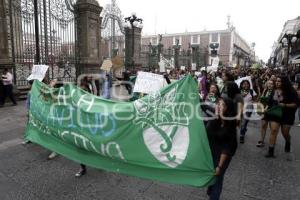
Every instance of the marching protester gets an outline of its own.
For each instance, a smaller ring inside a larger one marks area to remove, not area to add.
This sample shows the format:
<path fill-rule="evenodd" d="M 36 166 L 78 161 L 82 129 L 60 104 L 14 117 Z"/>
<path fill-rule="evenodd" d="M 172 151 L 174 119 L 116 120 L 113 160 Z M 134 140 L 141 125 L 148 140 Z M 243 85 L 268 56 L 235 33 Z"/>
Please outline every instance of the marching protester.
<path fill-rule="evenodd" d="M 101 97 L 106 99 L 110 99 L 111 98 L 110 89 L 111 86 L 110 79 L 111 81 L 110 76 L 109 74 L 106 74 L 104 82 L 102 88 L 101 93 Z M 91 86 L 91 82 L 92 82 L 91 78 L 84 77 L 81 81 L 80 85 L 80 89 L 81 88 L 86 91 L 92 94 L 96 95 Z M 86 174 L 87 168 L 86 170 L 86 165 L 82 164 L 80 164 L 80 169 L 75 175 L 75 177 L 80 177 Z"/>
<path fill-rule="evenodd" d="M 293 87 L 287 76 L 280 76 L 282 77 L 277 77 L 276 82 L 276 89 L 272 100 L 272 104 L 273 112 L 265 112 L 266 119 L 270 121 L 271 133 L 269 143 L 269 147 L 268 152 L 265 157 L 268 158 L 274 158 L 274 151 L 276 143 L 279 130 L 281 127 L 281 132 L 285 140 L 285 148 L 284 148 L 287 153 L 291 152 L 291 140 L 290 131 L 291 127 L 294 123 L 295 119 L 295 115 L 299 101 L 297 93 Z"/>
<path fill-rule="evenodd" d="M 0 107 L 3 107 L 5 103 L 6 97 L 9 97 L 15 107 L 17 104 L 15 97 L 13 93 L 13 75 L 9 72 L 7 68 L 5 68 L 3 74 L 2 73 L 3 90 L 3 96 L 0 100 L 1 100 L 0 105 Z"/>
<path fill-rule="evenodd" d="M 201 106 L 201 108 L 205 115 L 203 120 L 205 124 L 214 117 L 215 117 L 215 109 L 217 105 L 220 98 L 220 93 L 218 87 L 215 83 L 212 83 L 209 88 L 209 91 L 204 102 Z"/>
<path fill-rule="evenodd" d="M 27 114 L 27 124 L 29 120 L 29 116 L 30 104 L 31 103 L 30 100 L 31 92 L 29 91 L 27 94 L 26 102 Z M 23 145 L 28 144 L 32 142 L 28 140 L 24 140 L 22 144 L 25 144 Z M 31 81 L 28 81 L 30 88 L 31 89 L 33 82 L 33 80 L 29 80 Z"/>
<path fill-rule="evenodd" d="M 198 80 L 199 86 L 199 90 L 201 99 L 204 100 L 206 99 L 207 91 L 207 73 L 206 71 L 202 71 L 201 74 L 201 75 Z"/>
<path fill-rule="evenodd" d="M 50 81 L 49 86 L 49 87 L 53 88 L 56 87 L 57 81 L 57 79 L 54 79 Z M 53 152 L 48 156 L 48 160 L 51 160 L 58 156 L 59 155 L 55 152 Z M 45 78 L 43 82 L 47 83 L 47 81 Z"/>
<path fill-rule="evenodd" d="M 102 97 L 106 99 L 110 99 L 111 98 L 110 87 L 111 87 L 110 82 L 110 75 L 108 74 L 106 74 L 104 82 L 102 87 L 101 96 Z"/>
<path fill-rule="evenodd" d="M 245 139 L 245 135 L 247 131 L 247 127 L 249 122 L 249 118 L 251 117 L 253 109 L 254 108 L 253 105 L 254 98 L 256 95 L 252 89 L 250 88 L 250 84 L 249 80 L 243 80 L 240 84 L 240 88 L 241 94 L 243 98 L 244 104 L 244 110 L 246 110 L 242 113 L 244 113 L 241 126 L 240 133 L 240 143 L 242 143 L 243 144 Z"/>
<path fill-rule="evenodd" d="M 260 99 L 260 101 L 264 107 L 263 106 L 263 110 L 268 110 L 272 105 L 272 101 L 274 93 L 274 81 L 270 80 L 267 83 L 265 90 L 264 90 Z M 260 139 L 256 145 L 258 147 L 264 147 L 264 142 L 268 125 L 269 123 L 268 119 L 264 116 L 261 121 L 261 132 Z"/>
<path fill-rule="evenodd" d="M 237 115 L 236 110 L 236 105 L 232 99 L 228 98 L 222 98 L 219 102 L 217 106 L 217 113 L 218 117 L 217 119 L 208 121 L 206 128 L 213 159 L 214 166 L 216 171 L 216 181 L 213 185 L 209 186 L 207 190 L 207 194 L 210 200 L 219 200 L 222 190 L 224 176 L 227 169 L 232 159 L 235 154 L 237 147 L 237 140 L 236 133 L 237 135 L 236 126 L 236 121 L 235 116 Z"/>
<path fill-rule="evenodd" d="M 297 92 L 299 100 L 300 98 L 300 82 L 299 82 L 297 88 Z M 298 111 L 298 116 L 299 124 L 296 126 L 300 127 L 300 106 L 299 104 Z M 300 77 L 299 76 L 299 78 L 300 78 Z"/>

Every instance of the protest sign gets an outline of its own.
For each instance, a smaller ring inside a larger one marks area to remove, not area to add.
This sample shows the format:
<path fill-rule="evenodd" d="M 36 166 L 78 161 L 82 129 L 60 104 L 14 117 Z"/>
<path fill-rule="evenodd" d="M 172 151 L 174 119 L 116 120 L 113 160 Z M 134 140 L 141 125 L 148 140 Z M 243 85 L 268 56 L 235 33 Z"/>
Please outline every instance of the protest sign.
<path fill-rule="evenodd" d="M 162 72 L 166 72 L 165 62 L 162 60 L 158 63 L 159 67 L 160 70 L 158 71 Z"/>
<path fill-rule="evenodd" d="M 219 66 L 219 58 L 213 58 L 212 65 L 210 66 L 214 67 L 214 68 Z"/>
<path fill-rule="evenodd" d="M 163 76 L 164 75 L 160 75 L 146 72 L 138 72 L 138 75 L 135 84 L 133 92 L 137 92 L 141 93 L 148 94 L 152 92 L 156 92 L 163 88 L 166 84 L 165 85 L 165 80 Z"/>
<path fill-rule="evenodd" d="M 102 64 L 101 69 L 105 71 L 110 71 L 111 67 L 112 69 L 112 65 L 113 65 L 111 60 L 109 59 L 105 59 L 107 60 L 104 60 Z"/>
<path fill-rule="evenodd" d="M 192 63 L 192 70 L 195 71 L 196 69 L 197 64 L 196 63 Z"/>
<path fill-rule="evenodd" d="M 214 182 L 215 170 L 205 128 L 202 120 L 200 111 L 197 107 L 199 103 L 197 84 L 190 75 L 178 81 L 174 82 L 161 90 L 132 102 L 117 102 L 98 98 L 82 90 L 71 84 L 56 89 L 50 88 L 41 82 L 35 81 L 31 91 L 31 101 L 35 103 L 30 106 L 29 117 L 25 138 L 78 163 L 104 170 L 129 175 L 176 184 L 181 184 L 204 187 Z"/>
<path fill-rule="evenodd" d="M 27 78 L 28 81 L 33 80 L 37 80 L 42 81 L 44 78 L 49 67 L 48 65 L 33 65 L 32 71 L 31 75 Z"/>

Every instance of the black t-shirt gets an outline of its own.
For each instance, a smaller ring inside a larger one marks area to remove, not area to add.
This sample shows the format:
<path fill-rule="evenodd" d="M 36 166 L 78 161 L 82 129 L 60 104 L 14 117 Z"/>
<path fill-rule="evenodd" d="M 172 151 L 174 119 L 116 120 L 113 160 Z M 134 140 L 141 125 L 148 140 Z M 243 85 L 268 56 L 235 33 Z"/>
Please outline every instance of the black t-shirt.
<path fill-rule="evenodd" d="M 234 120 L 229 121 L 225 122 L 224 126 L 223 127 L 220 119 L 215 119 L 217 120 L 212 120 L 208 121 L 206 128 L 208 136 L 210 146 L 213 156 L 218 157 L 223 153 L 229 156 L 234 156 L 237 148 L 237 144 L 236 121 Z"/>

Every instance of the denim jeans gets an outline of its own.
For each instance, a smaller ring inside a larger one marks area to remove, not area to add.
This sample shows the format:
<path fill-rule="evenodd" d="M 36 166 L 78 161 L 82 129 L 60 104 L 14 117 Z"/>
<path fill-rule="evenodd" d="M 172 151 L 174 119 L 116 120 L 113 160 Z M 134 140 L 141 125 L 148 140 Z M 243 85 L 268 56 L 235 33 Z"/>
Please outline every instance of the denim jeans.
<path fill-rule="evenodd" d="M 249 122 L 248 118 L 250 118 L 252 114 L 252 112 L 247 112 L 245 113 L 246 117 L 243 118 L 241 127 L 240 131 L 240 135 L 242 136 L 246 136 L 245 135 L 247 131 L 247 127 Z"/>
<path fill-rule="evenodd" d="M 231 157 L 228 157 L 224 163 L 223 164 L 220 175 L 216 177 L 216 183 L 215 181 L 214 185 L 209 186 L 207 190 L 207 194 L 209 195 L 209 200 L 219 200 L 221 195 L 223 184 L 224 176 L 227 169 L 231 161 Z M 214 164 L 215 163 L 219 163 L 215 161 Z M 215 160 L 215 158 L 213 159 Z"/>

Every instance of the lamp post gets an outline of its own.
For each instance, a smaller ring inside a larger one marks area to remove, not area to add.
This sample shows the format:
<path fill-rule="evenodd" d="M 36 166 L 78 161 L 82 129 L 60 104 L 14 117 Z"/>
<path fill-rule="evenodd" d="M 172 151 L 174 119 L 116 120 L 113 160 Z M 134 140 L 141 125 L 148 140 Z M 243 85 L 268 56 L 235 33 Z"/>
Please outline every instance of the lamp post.
<path fill-rule="evenodd" d="M 292 44 L 294 44 L 300 37 L 299 30 L 297 34 L 292 34 L 288 33 L 290 34 L 285 33 L 280 42 L 283 45 L 287 45 L 287 53 L 285 65 L 287 69 L 288 65 L 289 67 L 289 61 L 290 51 Z"/>
<path fill-rule="evenodd" d="M 127 44 L 130 45 L 131 45 L 131 54 L 128 55 L 132 58 L 130 59 L 128 57 L 127 55 L 127 60 L 127 65 L 126 67 L 128 68 L 130 64 L 134 69 L 135 62 L 134 58 L 135 52 L 134 54 L 135 48 L 135 30 L 138 29 L 142 29 L 143 27 L 143 20 L 137 17 L 135 13 L 131 13 L 133 14 L 129 17 L 127 17 L 123 20 L 125 20 L 123 27 L 128 30 L 124 32 L 130 33 L 129 32 L 129 28 L 131 31 L 131 44 Z M 129 49 L 126 49 L 126 50 L 128 54 Z M 128 48 L 127 46 L 126 48 Z M 128 61 L 130 60 L 130 62 Z"/>

